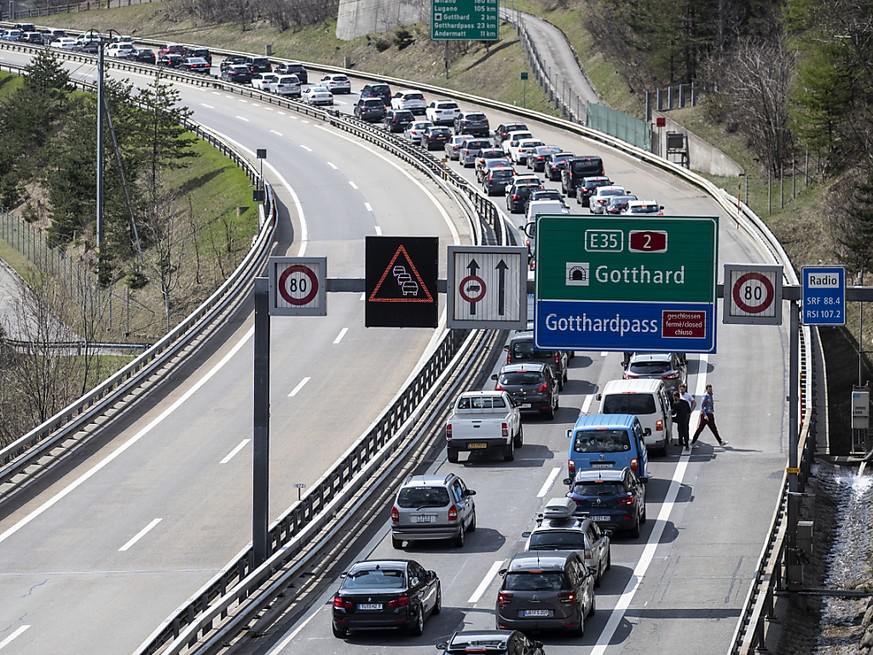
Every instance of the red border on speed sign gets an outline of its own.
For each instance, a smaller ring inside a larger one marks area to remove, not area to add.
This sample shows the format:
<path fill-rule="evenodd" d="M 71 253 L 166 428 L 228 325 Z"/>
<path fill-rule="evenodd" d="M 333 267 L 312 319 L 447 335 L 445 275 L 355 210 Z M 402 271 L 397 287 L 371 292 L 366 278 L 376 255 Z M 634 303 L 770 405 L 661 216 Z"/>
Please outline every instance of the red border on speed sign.
<path fill-rule="evenodd" d="M 316 274 L 310 267 L 299 264 L 294 264 L 285 269 L 279 277 L 278 291 L 282 298 L 291 305 L 300 306 L 307 305 L 316 297 L 319 287 L 318 279 Z M 301 273 L 309 279 L 311 288 L 309 292 L 304 296 L 299 298 L 293 296 L 286 290 L 286 281 L 289 276 L 296 273 Z"/>
<path fill-rule="evenodd" d="M 760 313 L 766 310 L 772 305 L 775 295 L 772 283 L 766 275 L 756 271 L 752 271 L 744 274 L 737 279 L 733 286 L 732 295 L 734 301 L 737 307 L 746 312 L 754 314 Z M 760 282 L 763 286 L 765 291 L 763 299 L 759 304 L 753 305 L 748 304 L 743 301 L 740 296 L 740 290 L 746 283 L 753 281 Z"/>

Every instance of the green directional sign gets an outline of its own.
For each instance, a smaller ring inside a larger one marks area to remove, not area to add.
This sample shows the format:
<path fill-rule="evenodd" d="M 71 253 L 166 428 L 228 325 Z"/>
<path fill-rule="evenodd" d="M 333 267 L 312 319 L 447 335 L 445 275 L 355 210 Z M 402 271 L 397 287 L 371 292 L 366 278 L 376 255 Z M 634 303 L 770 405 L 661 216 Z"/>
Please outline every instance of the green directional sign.
<path fill-rule="evenodd" d="M 431 27 L 431 39 L 436 40 L 499 40 L 499 0 L 432 0 Z"/>

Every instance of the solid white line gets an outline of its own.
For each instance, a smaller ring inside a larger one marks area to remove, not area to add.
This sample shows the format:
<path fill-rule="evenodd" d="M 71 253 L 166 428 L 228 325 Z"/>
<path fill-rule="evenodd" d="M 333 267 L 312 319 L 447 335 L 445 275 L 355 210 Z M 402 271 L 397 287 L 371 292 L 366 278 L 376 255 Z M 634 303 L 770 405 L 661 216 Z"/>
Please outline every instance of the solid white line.
<path fill-rule="evenodd" d="M 589 394 L 584 401 L 581 408 L 581 413 L 588 414 L 592 401 L 594 400 L 595 394 Z"/>
<path fill-rule="evenodd" d="M 210 109 L 214 109 L 214 106 L 204 103 L 200 103 L 201 105 L 202 106 Z"/>
<path fill-rule="evenodd" d="M 160 518 L 154 519 L 138 533 L 133 537 L 119 549 L 119 552 L 123 552 L 128 550 L 132 546 L 152 529 L 163 519 Z"/>
<path fill-rule="evenodd" d="M 237 115 L 236 118 L 242 121 L 246 122 L 250 122 L 248 118 Z"/>
<path fill-rule="evenodd" d="M 312 149 L 307 146 L 303 145 L 300 146 L 300 147 L 305 150 L 309 152 L 312 152 Z"/>
<path fill-rule="evenodd" d="M 290 644 L 297 635 L 319 614 L 319 611 L 315 611 L 294 630 L 281 642 L 266 654 L 271 655 L 281 653 L 288 644 Z"/>
<path fill-rule="evenodd" d="M 375 231 L 377 236 L 381 236 L 382 234 L 382 230 L 380 226 L 376 225 L 375 227 Z"/>
<path fill-rule="evenodd" d="M 226 464 L 248 444 L 252 439 L 246 438 L 241 441 L 232 451 L 219 462 L 221 464 Z"/>
<path fill-rule="evenodd" d="M 339 344 L 347 332 L 348 330 L 347 326 L 340 331 L 338 335 L 335 339 L 333 343 L 335 344 Z"/>
<path fill-rule="evenodd" d="M 56 504 L 101 470 L 112 462 L 155 428 L 198 391 L 229 362 L 254 334 L 254 326 L 252 326 L 223 358 L 202 378 L 195 383 L 191 388 L 164 411 L 119 448 L 55 495 L 0 535 L 0 544 Z"/>
<path fill-rule="evenodd" d="M 552 470 L 538 493 L 536 498 L 542 498 L 548 493 L 554 482 L 557 477 L 562 469 L 561 467 L 556 467 L 552 469 Z"/>
<path fill-rule="evenodd" d="M 371 212 L 373 211 L 371 206 L 369 202 L 365 202 L 365 207 L 367 211 Z"/>
<path fill-rule="evenodd" d="M 270 132 L 278 136 L 282 137 L 283 135 L 283 134 L 275 130 L 272 130 L 271 128 Z"/>
<path fill-rule="evenodd" d="M 22 625 L 0 643 L 0 650 L 6 646 L 28 629 L 30 627 L 31 627 L 28 623 L 27 625 Z"/>
<path fill-rule="evenodd" d="M 352 181 L 350 179 L 349 182 L 350 185 L 353 189 L 358 190 L 358 186 Z"/>
<path fill-rule="evenodd" d="M 500 569 L 503 564 L 504 560 L 495 561 L 482 581 L 473 594 L 468 600 L 468 604 L 474 604 L 478 602 Z"/>
<path fill-rule="evenodd" d="M 295 396 L 303 387 L 306 384 L 310 381 L 311 377 L 304 377 L 301 381 L 288 395 L 289 398 Z"/>
<path fill-rule="evenodd" d="M 326 162 L 328 166 L 335 170 L 338 170 L 338 167 L 333 163 L 329 161 Z"/>

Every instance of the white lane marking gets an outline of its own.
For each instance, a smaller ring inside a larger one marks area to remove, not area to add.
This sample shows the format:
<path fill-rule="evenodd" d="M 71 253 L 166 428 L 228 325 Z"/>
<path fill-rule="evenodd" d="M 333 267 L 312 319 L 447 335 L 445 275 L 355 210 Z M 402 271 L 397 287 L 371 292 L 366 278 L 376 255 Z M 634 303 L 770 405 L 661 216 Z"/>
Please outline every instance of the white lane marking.
<path fill-rule="evenodd" d="M 212 91 L 212 94 L 215 95 L 222 95 L 222 92 L 216 91 Z M 226 94 L 226 97 L 233 97 L 231 96 L 227 96 Z"/>
<path fill-rule="evenodd" d="M 297 393 L 310 381 L 311 377 L 304 377 L 292 391 L 288 394 L 288 398 L 296 396 Z"/>
<path fill-rule="evenodd" d="M 358 187 L 353 181 L 349 180 L 349 184 L 353 189 L 358 190 Z"/>
<path fill-rule="evenodd" d="M 309 147 L 301 144 L 300 147 L 305 150 L 309 152 L 312 152 L 312 149 Z"/>
<path fill-rule="evenodd" d="M 262 107 L 267 111 L 273 111 L 275 110 L 271 107 Z"/>
<path fill-rule="evenodd" d="M 494 562 L 482 581 L 468 600 L 468 604 L 474 604 L 478 602 L 500 569 L 503 564 L 504 560 L 500 560 Z"/>
<path fill-rule="evenodd" d="M 605 627 L 599 635 L 597 643 L 592 651 L 592 655 L 605 655 L 616 630 L 622 622 L 625 613 L 632 601 L 636 591 L 654 557 L 668 519 L 682 485 L 682 481 L 688 465 L 689 459 L 682 459 L 678 463 L 673 475 L 666 497 L 658 515 L 655 520 L 655 524 L 638 563 L 637 563 L 627 584 L 610 615 Z"/>
<path fill-rule="evenodd" d="M 301 122 L 305 124 L 309 124 L 310 122 L 310 121 L 305 119 L 301 119 Z"/>
<path fill-rule="evenodd" d="M 252 439 L 246 438 L 241 441 L 234 449 L 219 462 L 222 465 L 227 463 L 247 445 Z"/>
<path fill-rule="evenodd" d="M 365 207 L 367 211 L 371 212 L 373 211 L 371 206 L 369 202 L 365 202 Z"/>
<path fill-rule="evenodd" d="M 244 104 L 249 104 L 247 100 L 239 98 L 238 101 Z"/>
<path fill-rule="evenodd" d="M 29 624 L 25 625 L 22 625 L 0 643 L 0 649 L 1 649 L 8 645 L 16 638 L 26 631 L 30 626 Z"/>
<path fill-rule="evenodd" d="M 291 643 L 296 636 L 321 612 L 316 610 L 283 640 L 267 653 L 267 655 L 275 655 L 283 652 L 286 646 Z"/>
<path fill-rule="evenodd" d="M 338 167 L 333 163 L 329 161 L 326 162 L 328 166 L 335 170 L 338 170 Z"/>
<path fill-rule="evenodd" d="M 303 256 L 306 249 L 308 238 L 308 229 L 303 210 L 302 204 L 296 192 L 274 166 L 266 161 L 266 166 L 279 180 L 291 196 L 301 224 L 300 244 L 297 256 Z M 234 145 L 254 158 L 255 153 L 249 148 L 228 136 L 219 132 L 214 132 L 219 136 Z"/>
<path fill-rule="evenodd" d="M 376 225 L 375 227 L 375 231 L 377 236 L 381 236 L 382 234 L 382 230 L 380 226 Z"/>
<path fill-rule="evenodd" d="M 248 118 L 237 115 L 236 118 L 242 121 L 246 122 L 250 122 Z"/>
<path fill-rule="evenodd" d="M 202 104 L 200 105 L 209 109 L 214 109 L 214 106 L 204 103 L 199 103 Z"/>
<path fill-rule="evenodd" d="M 588 413 L 593 400 L 596 394 L 589 394 L 586 398 L 582 405 L 581 413 L 586 414 Z"/>
<path fill-rule="evenodd" d="M 365 143 L 358 141 L 351 137 L 339 134 L 323 126 L 317 125 L 316 127 L 329 133 L 336 137 L 346 140 L 366 150 L 373 155 L 380 158 L 389 165 L 393 167 L 403 175 L 419 189 L 423 193 L 429 198 L 443 219 L 451 234 L 454 244 L 460 243 L 460 236 L 454 224 L 446 210 L 429 189 L 426 188 L 422 182 L 413 177 L 411 173 L 397 162 L 385 155 L 375 150 Z"/>
<path fill-rule="evenodd" d="M 548 493 L 554 482 L 557 477 L 561 471 L 561 467 L 556 467 L 552 469 L 552 470 L 546 480 L 537 494 L 537 498 L 542 498 Z"/>
<path fill-rule="evenodd" d="M 339 344 L 345 335 L 348 331 L 348 327 L 344 327 L 339 333 L 338 335 L 335 339 L 333 343 L 335 344 Z"/>
<path fill-rule="evenodd" d="M 64 488 L 43 504 L 13 525 L 0 535 L 0 544 L 56 504 L 120 456 L 156 427 L 196 393 L 229 362 L 254 334 L 253 325 L 223 358 L 203 377 L 169 407 L 119 448 L 81 476 Z"/>
<path fill-rule="evenodd" d="M 159 523 L 163 519 L 159 518 L 153 519 L 153 520 L 119 549 L 119 552 L 123 552 L 129 549 Z"/>
<path fill-rule="evenodd" d="M 271 128 L 270 132 L 280 137 L 284 136 L 283 135 L 283 134 L 275 130 L 272 130 Z"/>

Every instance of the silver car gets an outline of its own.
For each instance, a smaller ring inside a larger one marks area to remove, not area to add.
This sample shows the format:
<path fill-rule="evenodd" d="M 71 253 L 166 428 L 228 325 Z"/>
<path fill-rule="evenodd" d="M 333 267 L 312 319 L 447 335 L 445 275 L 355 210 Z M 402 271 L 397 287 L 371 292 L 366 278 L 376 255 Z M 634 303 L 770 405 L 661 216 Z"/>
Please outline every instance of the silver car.
<path fill-rule="evenodd" d="M 630 359 L 623 375 L 623 379 L 662 379 L 670 393 L 681 385 L 686 383 L 687 377 L 687 367 L 683 353 L 634 353 Z"/>
<path fill-rule="evenodd" d="M 404 542 L 453 539 L 455 546 L 463 546 L 466 532 L 476 530 L 476 510 L 473 498 L 476 492 L 468 488 L 460 477 L 451 473 L 444 475 L 420 475 L 411 477 L 400 487 L 391 511 L 392 544 L 395 549 L 402 549 Z"/>

